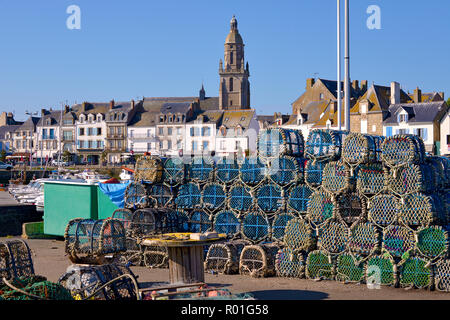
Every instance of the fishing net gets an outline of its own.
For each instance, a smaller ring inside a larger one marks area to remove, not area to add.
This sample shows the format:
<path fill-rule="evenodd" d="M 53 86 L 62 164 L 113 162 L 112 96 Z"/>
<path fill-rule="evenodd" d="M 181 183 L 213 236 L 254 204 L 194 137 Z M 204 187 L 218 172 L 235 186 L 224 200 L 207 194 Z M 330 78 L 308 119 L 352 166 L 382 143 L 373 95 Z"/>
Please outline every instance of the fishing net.
<path fill-rule="evenodd" d="M 144 246 L 144 247 L 142 255 L 143 255 L 143 262 L 146 268 L 167 268 L 168 266 L 168 250 L 166 246 L 161 245 L 157 245 L 147 246 L 148 245 Z"/>
<path fill-rule="evenodd" d="M 321 161 L 331 161 L 338 160 L 341 156 L 341 151 L 343 142 L 348 133 L 347 131 L 314 129 L 310 131 L 307 141 L 305 145 L 305 153 L 308 158 L 312 160 Z"/>
<path fill-rule="evenodd" d="M 129 234 L 129 228 L 130 226 L 133 213 L 131 210 L 124 208 L 119 208 L 114 211 L 111 217 L 112 218 L 120 221 L 124 227 L 124 228 L 126 232 L 128 236 Z"/>
<path fill-rule="evenodd" d="M 135 166 L 134 179 L 137 182 L 144 182 L 152 184 L 161 182 L 163 177 L 164 169 L 163 162 L 159 157 L 149 156 L 144 156 L 139 158 L 136 162 Z"/>
<path fill-rule="evenodd" d="M 405 227 L 396 225 L 389 225 L 383 232 L 382 248 L 390 253 L 394 257 L 401 257 L 406 254 L 410 251 L 415 248 L 415 236 L 413 231 Z"/>
<path fill-rule="evenodd" d="M 406 287 L 425 288 L 429 287 L 432 283 L 432 274 L 431 265 L 425 260 L 418 257 L 409 257 L 399 268 L 399 283 L 401 287 Z"/>
<path fill-rule="evenodd" d="M 392 168 L 397 168 L 404 165 L 412 163 L 422 163 L 425 158 L 425 147 L 422 139 L 415 135 L 394 135 L 386 138 L 382 144 L 381 148 L 382 154 L 382 159 L 386 165 Z"/>
<path fill-rule="evenodd" d="M 175 191 L 173 187 L 169 185 L 163 184 L 155 184 L 149 187 L 149 197 L 154 200 L 155 204 L 156 202 L 157 207 L 164 208 L 170 206 L 174 197 Z"/>
<path fill-rule="evenodd" d="M 23 276 L 18 278 L 13 279 L 10 283 L 13 287 L 17 288 L 18 290 L 12 288 L 5 284 L 0 286 L 0 300 L 73 300 L 73 299 L 69 291 L 61 285 L 47 281 L 46 277 L 38 276 Z"/>
<path fill-rule="evenodd" d="M 201 205 L 201 193 L 199 185 L 196 183 L 187 183 L 180 186 L 175 202 L 178 208 L 187 209 L 198 207 Z"/>
<path fill-rule="evenodd" d="M 435 288 L 440 291 L 446 292 L 450 292 L 450 259 L 443 259 L 437 263 L 434 270 Z"/>
<path fill-rule="evenodd" d="M 418 252 L 429 260 L 435 261 L 437 259 L 442 258 L 447 256 L 448 254 L 449 243 L 448 234 L 446 230 L 439 226 L 431 226 L 427 227 L 423 227 L 417 230 L 416 244 L 416 248 Z"/>
<path fill-rule="evenodd" d="M 272 230 L 271 234 L 273 242 L 283 242 L 286 228 L 289 222 L 290 221 L 295 218 L 295 215 L 291 213 L 280 213 L 275 216 L 272 223 Z"/>
<path fill-rule="evenodd" d="M 170 157 L 165 160 L 164 165 L 164 181 L 169 184 L 171 185 L 175 185 L 183 183 L 185 178 L 185 166 L 182 158 L 180 157 Z"/>
<path fill-rule="evenodd" d="M 366 203 L 365 199 L 354 193 L 347 193 L 337 196 L 335 199 L 336 215 L 337 219 L 349 226 L 361 220 L 366 219 L 367 215 Z"/>
<path fill-rule="evenodd" d="M 209 214 L 202 210 L 194 210 L 190 215 L 189 226 L 190 224 L 190 231 L 196 233 L 201 233 L 212 230 L 212 218 Z"/>
<path fill-rule="evenodd" d="M 322 250 L 327 252 L 331 254 L 335 254 L 340 253 L 346 250 L 349 239 L 349 235 L 350 231 L 348 227 L 341 223 L 329 220 L 318 229 L 318 247 Z"/>
<path fill-rule="evenodd" d="M 245 215 L 242 224 L 242 234 L 244 238 L 252 242 L 260 242 L 269 238 L 270 236 L 270 224 L 267 217 L 265 213 L 259 212 L 252 212 Z"/>
<path fill-rule="evenodd" d="M 259 184 L 266 176 L 267 172 L 267 167 L 266 169 L 265 163 L 263 163 L 259 157 L 245 158 L 243 162 L 240 165 L 239 170 L 240 176 L 240 180 L 245 184 L 251 186 Z"/>
<path fill-rule="evenodd" d="M 11 279 L 21 277 L 29 277 L 34 275 L 34 269 L 33 262 L 31 256 L 31 252 L 26 242 L 20 239 L 18 240 L 7 240 L 3 242 L 0 242 L 0 285 L 2 282 L 1 278 Z"/>
<path fill-rule="evenodd" d="M 305 273 L 307 279 L 314 279 L 333 280 L 335 271 L 335 264 L 331 256 L 327 253 L 320 250 L 310 251 L 307 257 Z"/>
<path fill-rule="evenodd" d="M 268 162 L 268 174 L 271 180 L 279 185 L 284 186 L 288 185 L 294 182 L 300 182 L 300 183 L 304 181 L 304 159 L 287 156 L 281 156 L 278 158 L 273 159 Z"/>
<path fill-rule="evenodd" d="M 292 188 L 289 194 L 288 201 L 288 207 L 294 211 L 302 214 L 307 212 L 307 210 L 308 202 L 313 192 L 313 190 L 307 186 L 305 185 L 299 185 L 292 187 Z"/>
<path fill-rule="evenodd" d="M 350 233 L 347 247 L 350 253 L 354 254 L 358 254 L 368 256 L 372 255 L 379 248 L 381 239 L 380 234 L 377 229 L 374 225 L 368 222 L 360 222 L 350 227 Z"/>
<path fill-rule="evenodd" d="M 284 204 L 284 200 L 283 189 L 279 186 L 275 184 L 271 183 L 267 183 L 260 186 L 258 189 L 256 194 L 257 198 L 257 203 L 260 209 L 265 212 L 274 212 L 279 210 Z"/>
<path fill-rule="evenodd" d="M 397 221 L 399 213 L 399 200 L 394 196 L 390 194 L 381 194 L 375 196 L 368 201 L 368 217 L 369 221 L 380 227 L 385 227 Z"/>
<path fill-rule="evenodd" d="M 288 223 L 285 230 L 283 239 L 285 245 L 295 251 L 307 251 L 311 250 L 315 247 L 316 243 L 316 236 L 313 230 L 306 220 L 299 218 L 292 218 Z"/>
<path fill-rule="evenodd" d="M 228 157 L 223 157 L 225 158 L 220 158 L 216 165 L 216 176 L 219 181 L 223 183 L 228 184 L 234 182 L 239 176 L 239 164 L 236 159 Z"/>
<path fill-rule="evenodd" d="M 239 213 L 242 212 L 247 212 L 251 209 L 253 205 L 254 199 L 251 194 L 250 189 L 239 182 L 231 187 L 229 191 L 228 202 L 229 207 Z"/>
<path fill-rule="evenodd" d="M 330 162 L 326 164 L 323 171 L 322 186 L 324 190 L 334 194 L 339 194 L 351 191 L 353 190 L 355 183 L 355 177 L 351 176 L 349 167 L 342 161 L 338 161 L 336 162 Z"/>
<path fill-rule="evenodd" d="M 426 226 L 430 224 L 435 224 L 446 223 L 445 210 L 441 201 L 440 198 L 434 195 L 425 195 L 421 193 L 417 193 L 413 194 L 410 194 L 402 198 L 399 209 L 399 221 L 408 226 Z"/>
<path fill-rule="evenodd" d="M 349 166 L 354 167 L 360 164 L 366 164 L 381 161 L 381 145 L 384 140 L 384 137 L 358 133 L 350 133 L 344 140 L 342 150 L 342 158 Z"/>
<path fill-rule="evenodd" d="M 357 169 L 358 173 L 356 177 L 356 189 L 358 192 L 367 196 L 370 196 L 381 193 L 385 188 L 385 178 L 383 165 L 380 163 L 373 163 L 368 165 L 364 164 L 359 165 Z"/>
<path fill-rule="evenodd" d="M 137 300 L 137 293 L 134 285 L 136 278 L 130 269 L 125 266 L 117 264 L 105 264 L 100 266 L 90 265 L 73 265 L 69 266 L 64 274 L 59 278 L 58 283 L 71 292 L 71 295 L 77 299 L 85 299 L 92 295 L 92 299 L 97 300 Z M 100 290 L 100 287 L 124 274 L 129 276 L 118 279 Z"/>
<path fill-rule="evenodd" d="M 271 128 L 260 131 L 257 142 L 258 155 L 263 158 L 276 158 L 282 155 L 288 155 L 296 157 L 302 157 L 304 153 L 304 141 L 303 136 L 300 130 L 279 128 Z"/>
<path fill-rule="evenodd" d="M 209 183 L 204 186 L 202 192 L 202 197 L 203 207 L 213 212 L 214 211 L 224 208 L 225 204 L 226 196 L 226 191 L 224 185 L 216 183 Z"/>
<path fill-rule="evenodd" d="M 305 262 L 302 253 L 294 251 L 293 249 L 287 247 L 279 250 L 276 256 L 275 265 L 276 272 L 279 277 L 299 278 L 303 278 L 304 276 Z"/>
<path fill-rule="evenodd" d="M 112 219 L 111 218 L 103 220 L 83 219 L 78 218 L 69 221 L 64 234 L 65 244 L 65 251 L 69 256 L 73 263 L 88 263 L 92 261 L 95 263 L 105 255 L 118 253 L 126 251 L 126 237 L 125 230 L 122 223 L 118 220 Z"/>
<path fill-rule="evenodd" d="M 212 158 L 208 157 L 194 157 L 191 162 L 188 168 L 189 170 L 189 178 L 193 181 L 201 183 L 212 181 L 214 174 L 214 162 Z"/>
<path fill-rule="evenodd" d="M 278 246 L 271 244 L 263 244 L 261 245 L 248 245 L 243 248 L 240 256 L 239 265 L 239 273 L 243 275 L 249 275 L 253 277 L 266 277 L 276 275 L 275 264 L 276 255 L 279 249 Z"/>
<path fill-rule="evenodd" d="M 137 182 L 131 182 L 127 187 L 125 191 L 124 200 L 124 204 L 126 208 L 144 208 L 149 206 L 149 201 L 146 187 L 142 184 Z"/>
<path fill-rule="evenodd" d="M 311 223 L 317 226 L 322 224 L 326 221 L 334 216 L 334 212 L 335 206 L 329 194 L 322 190 L 320 190 L 312 193 L 307 206 L 307 217 Z"/>
<path fill-rule="evenodd" d="M 368 285 L 381 285 L 392 286 L 396 284 L 396 279 L 397 267 L 393 259 L 390 255 L 377 255 L 369 258 L 367 262 L 365 276 L 366 274 L 366 282 Z"/>
<path fill-rule="evenodd" d="M 365 269 L 362 257 L 358 255 L 351 255 L 347 253 L 342 253 L 338 255 L 336 265 L 336 281 L 347 283 L 360 283 L 364 280 L 365 276 Z"/>
<path fill-rule="evenodd" d="M 435 174 L 432 166 L 424 164 L 418 164 L 418 165 L 410 163 L 400 167 L 393 175 L 386 169 L 386 178 L 387 186 L 390 191 L 398 195 L 405 195 L 417 192 L 424 192 L 426 193 L 435 191 L 436 183 Z"/>
<path fill-rule="evenodd" d="M 241 231 L 241 223 L 237 215 L 231 211 L 225 210 L 217 213 L 214 218 L 214 230 L 219 233 L 225 234 L 229 237 L 233 238 L 239 236 Z"/>
<path fill-rule="evenodd" d="M 237 241 L 231 241 L 224 243 L 214 244 L 210 245 L 205 259 L 204 266 L 205 272 L 209 272 L 217 274 L 235 274 L 239 273 L 239 261 L 241 253 L 244 247 L 247 243 L 243 241 Z"/>
<path fill-rule="evenodd" d="M 311 160 L 308 160 L 305 165 L 305 182 L 311 189 L 316 190 L 321 187 L 323 179 L 323 173 L 325 166 L 328 162 L 315 162 Z"/>

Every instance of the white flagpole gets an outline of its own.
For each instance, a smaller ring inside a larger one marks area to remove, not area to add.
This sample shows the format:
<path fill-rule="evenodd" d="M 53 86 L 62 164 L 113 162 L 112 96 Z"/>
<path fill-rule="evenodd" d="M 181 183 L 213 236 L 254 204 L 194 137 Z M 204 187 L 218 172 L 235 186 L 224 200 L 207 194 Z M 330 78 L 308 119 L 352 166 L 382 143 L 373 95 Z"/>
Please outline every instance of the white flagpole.
<path fill-rule="evenodd" d="M 341 30 L 340 25 L 341 27 L 340 18 L 340 0 L 337 0 L 337 107 L 338 113 L 337 117 L 338 121 L 338 130 L 341 130 L 342 126 L 341 111 L 341 57 L 341 45 L 340 32 Z"/>

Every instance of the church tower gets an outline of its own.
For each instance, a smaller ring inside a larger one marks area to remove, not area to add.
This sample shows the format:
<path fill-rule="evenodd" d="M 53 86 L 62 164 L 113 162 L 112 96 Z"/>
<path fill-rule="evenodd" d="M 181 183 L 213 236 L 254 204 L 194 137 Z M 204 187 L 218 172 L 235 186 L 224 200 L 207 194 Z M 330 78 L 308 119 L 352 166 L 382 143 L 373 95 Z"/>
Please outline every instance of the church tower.
<path fill-rule="evenodd" d="M 220 60 L 219 67 L 220 82 L 219 91 L 219 108 L 222 110 L 227 110 L 250 109 L 250 84 L 248 80 L 250 75 L 248 61 L 244 67 L 244 44 L 241 36 L 238 31 L 237 21 L 234 15 L 233 16 L 230 23 L 230 31 L 226 39 L 224 47 L 224 61 Z"/>

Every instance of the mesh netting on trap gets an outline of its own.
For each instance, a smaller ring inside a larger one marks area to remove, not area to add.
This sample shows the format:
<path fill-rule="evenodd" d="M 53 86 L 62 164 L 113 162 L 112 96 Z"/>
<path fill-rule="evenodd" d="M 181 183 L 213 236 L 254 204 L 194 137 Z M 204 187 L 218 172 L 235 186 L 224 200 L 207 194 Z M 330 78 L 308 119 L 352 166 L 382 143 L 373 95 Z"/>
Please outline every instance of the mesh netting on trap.
<path fill-rule="evenodd" d="M 359 193 L 369 197 L 382 192 L 385 188 L 385 175 L 383 165 L 380 163 L 373 163 L 371 164 L 363 164 L 359 165 L 357 169 L 356 184 L 356 189 Z"/>
<path fill-rule="evenodd" d="M 126 208 L 144 208 L 149 206 L 149 201 L 147 191 L 145 185 L 138 182 L 131 182 L 127 187 L 125 191 L 124 200 L 124 204 Z"/>
<path fill-rule="evenodd" d="M 190 232 L 190 219 L 186 211 L 182 210 L 178 210 L 174 211 L 170 210 L 168 214 L 170 221 L 175 221 L 176 229 L 174 232 Z"/>
<path fill-rule="evenodd" d="M 304 179 L 304 169 L 305 159 L 301 158 L 297 158 L 289 156 L 281 156 L 277 158 L 268 161 L 268 174 L 271 180 L 277 184 L 283 186 L 285 186 L 295 182 L 299 183 L 303 183 Z"/>
<path fill-rule="evenodd" d="M 326 164 L 323 171 L 322 186 L 324 190 L 333 194 L 340 194 L 353 191 L 355 184 L 356 180 L 355 176 L 351 176 L 350 172 L 350 168 L 342 161 L 338 161 L 334 162 L 330 162 Z"/>
<path fill-rule="evenodd" d="M 196 183 L 187 183 L 180 186 L 175 202 L 178 208 L 185 209 L 190 209 L 201 206 L 201 193 L 199 185 Z"/>
<path fill-rule="evenodd" d="M 322 250 L 331 254 L 337 254 L 342 252 L 346 250 L 349 239 L 349 235 L 350 231 L 348 227 L 344 224 L 336 221 L 328 220 L 318 230 L 318 247 Z"/>
<path fill-rule="evenodd" d="M 279 250 L 276 256 L 275 265 L 276 272 L 277 276 L 281 277 L 298 278 L 304 278 L 305 261 L 302 253 L 295 251 L 288 247 L 286 247 Z"/>
<path fill-rule="evenodd" d="M 335 262 L 329 254 L 324 251 L 318 250 L 309 252 L 307 257 L 305 273 L 307 279 L 316 279 L 333 280 L 335 272 Z"/>
<path fill-rule="evenodd" d="M 235 274 L 239 273 L 239 261 L 241 253 L 245 245 L 249 245 L 244 241 L 237 240 L 233 241 L 229 241 L 225 243 L 211 244 L 208 249 L 204 264 L 205 272 L 210 272 L 218 274 Z"/>
<path fill-rule="evenodd" d="M 386 169 L 385 172 L 385 178 L 389 191 L 399 195 L 405 195 L 417 192 L 429 193 L 434 191 L 436 187 L 436 176 L 432 166 L 424 164 L 417 164 L 408 163 L 392 172 Z"/>
<path fill-rule="evenodd" d="M 106 254 L 116 254 L 126 251 L 126 233 L 122 223 L 118 220 L 114 219 L 95 220 L 91 219 L 82 219 L 78 218 L 70 220 L 66 227 L 64 236 L 65 244 L 65 251 L 69 256 L 70 260 L 74 263 L 98 263 Z"/>
<path fill-rule="evenodd" d="M 426 157 L 426 163 L 434 168 L 436 175 L 436 184 L 438 188 L 445 188 L 450 185 L 450 161 L 447 157 L 439 156 L 430 156 Z"/>
<path fill-rule="evenodd" d="M 162 181 L 164 170 L 163 164 L 162 160 L 158 157 L 150 156 L 143 156 L 137 160 L 135 165 L 134 180 L 137 182 L 143 182 L 152 184 L 153 183 L 158 183 Z"/>
<path fill-rule="evenodd" d="M 233 158 L 225 157 L 219 159 L 216 164 L 216 176 L 219 181 L 226 184 L 232 183 L 238 179 L 239 177 L 239 164 L 237 160 Z"/>
<path fill-rule="evenodd" d="M 79 299 L 84 299 L 94 294 L 92 299 L 97 300 L 137 300 L 137 293 L 134 284 L 136 278 L 132 271 L 127 267 L 119 264 L 105 264 L 100 266 L 90 265 L 73 265 L 69 266 L 64 274 L 59 278 L 58 283 L 70 291 L 73 296 Z M 125 274 L 129 275 L 114 281 L 103 289 L 95 293 L 101 286 Z"/>
<path fill-rule="evenodd" d="M 7 240 L 3 242 L 0 242 L 0 285 L 2 282 L 1 278 L 11 279 L 21 277 L 29 277 L 34 275 L 34 268 L 30 249 L 25 241 L 20 239 L 18 240 Z"/>
<path fill-rule="evenodd" d="M 115 210 L 112 215 L 111 218 L 119 220 L 123 225 L 126 231 L 127 235 L 129 234 L 129 228 L 130 226 L 133 213 L 131 210 L 124 208 L 119 208 Z"/>
<path fill-rule="evenodd" d="M 144 248 L 142 253 L 144 266 L 148 268 L 167 268 L 168 266 L 168 251 L 166 246 L 159 245 L 155 245 L 149 246 L 146 245 Z"/>
<path fill-rule="evenodd" d="M 212 212 L 219 210 L 224 208 L 226 199 L 226 193 L 225 186 L 221 184 L 217 183 L 208 183 L 203 187 L 202 194 L 202 199 L 203 207 Z"/>
<path fill-rule="evenodd" d="M 432 272 L 431 265 L 425 260 L 421 258 L 417 257 L 410 257 L 403 262 L 403 263 L 399 265 L 399 286 L 403 287 L 428 288 L 432 283 Z"/>
<path fill-rule="evenodd" d="M 196 182 L 203 183 L 212 181 L 214 174 L 214 169 L 215 165 L 212 158 L 208 157 L 198 156 L 200 157 L 194 157 L 188 167 L 189 179 Z"/>
<path fill-rule="evenodd" d="M 335 205 L 332 200 L 331 195 L 326 192 L 322 190 L 317 191 L 313 192 L 309 200 L 307 207 L 307 217 L 310 222 L 314 225 L 320 225 L 335 215 Z"/>
<path fill-rule="evenodd" d="M 373 255 L 380 246 L 381 237 L 380 233 L 375 226 L 369 222 L 360 222 L 350 227 L 350 233 L 347 247 L 349 252 L 353 254 L 357 254 L 367 256 Z"/>
<path fill-rule="evenodd" d="M 348 226 L 350 226 L 355 223 L 359 221 L 367 219 L 367 206 L 366 202 L 364 198 L 355 193 L 347 193 L 338 196 L 335 198 L 336 218 Z"/>
<path fill-rule="evenodd" d="M 132 216 L 132 220 L 129 229 L 130 233 L 136 238 L 141 238 L 150 236 L 156 234 L 168 233 L 173 232 L 177 232 L 178 226 L 178 222 L 175 216 L 173 215 L 171 210 L 163 209 L 159 209 L 147 208 L 145 209 L 140 209 L 135 211 Z"/>
<path fill-rule="evenodd" d="M 288 223 L 285 230 L 283 239 L 285 245 L 295 251 L 308 251 L 314 249 L 316 244 L 316 234 L 307 221 L 301 218 L 292 218 Z"/>
<path fill-rule="evenodd" d="M 422 256 L 433 262 L 437 260 L 448 256 L 449 244 L 448 234 L 446 230 L 439 226 L 428 226 L 419 228 L 416 233 L 416 251 Z"/>
<path fill-rule="evenodd" d="M 120 263 L 126 265 L 126 264 L 136 266 L 141 266 L 143 262 L 143 250 L 142 246 L 138 243 L 136 238 L 127 236 L 125 240 L 126 251 L 117 254 L 118 260 Z"/>
<path fill-rule="evenodd" d="M 382 144 L 381 148 L 382 154 L 382 159 L 387 166 L 391 168 L 397 168 L 404 165 L 411 163 L 422 163 L 425 158 L 425 147 L 422 138 L 415 135 L 396 135 L 386 138 Z"/>
<path fill-rule="evenodd" d="M 60 300 L 58 301 L 74 300 L 68 290 L 59 284 L 48 281 L 46 277 L 40 276 L 22 276 L 22 277 L 11 279 L 10 284 L 18 290 L 12 288 L 6 284 L 0 285 L 0 300 Z"/>
<path fill-rule="evenodd" d="M 325 165 L 329 162 L 318 162 L 320 161 L 315 162 L 312 160 L 308 160 L 305 165 L 305 182 L 311 189 L 316 190 L 321 187 L 323 179 L 323 171 L 325 167 Z"/>
<path fill-rule="evenodd" d="M 381 145 L 385 137 L 366 134 L 356 133 L 350 133 L 344 140 L 342 150 L 342 157 L 343 161 L 347 163 L 350 167 L 354 167 L 360 164 L 367 164 L 381 161 Z"/>
<path fill-rule="evenodd" d="M 284 241 L 284 237 L 286 228 L 289 222 L 290 221 L 296 217 L 295 214 L 286 212 L 288 213 L 280 213 L 276 215 L 273 219 L 271 233 L 272 241 L 276 242 L 280 242 L 283 243 Z"/>
<path fill-rule="evenodd" d="M 262 211 L 267 212 L 275 212 L 279 210 L 284 204 L 284 194 L 283 189 L 279 186 L 273 183 L 266 183 L 268 184 L 263 184 L 257 189 L 256 196 L 257 197 L 256 201 L 258 206 Z"/>
<path fill-rule="evenodd" d="M 185 165 L 182 158 L 180 157 L 170 157 L 165 160 L 164 165 L 164 181 L 169 184 L 172 185 L 176 185 L 184 182 L 185 176 Z"/>
<path fill-rule="evenodd" d="M 172 204 L 172 201 L 175 195 L 175 190 L 172 186 L 164 184 L 154 184 L 147 189 L 149 189 L 148 193 L 150 198 L 154 200 L 157 206 L 157 207 L 164 208 Z"/>
<path fill-rule="evenodd" d="M 305 154 L 309 159 L 319 161 L 331 161 L 338 160 L 341 156 L 342 145 L 344 140 L 348 133 L 347 131 L 314 129 L 309 132 L 308 138 L 305 144 Z"/>
<path fill-rule="evenodd" d="M 365 265 L 361 256 L 357 255 L 353 255 L 346 253 L 342 253 L 337 256 L 336 269 L 336 281 L 347 283 L 360 283 L 364 281 L 365 275 Z"/>
<path fill-rule="evenodd" d="M 400 203 L 399 199 L 393 195 L 389 194 L 380 194 L 375 196 L 368 201 L 368 220 L 376 225 L 381 227 L 385 227 L 392 224 L 397 221 L 399 213 L 399 209 Z"/>
<path fill-rule="evenodd" d="M 440 198 L 432 194 L 431 195 L 427 195 L 420 193 L 415 193 L 402 197 L 399 207 L 399 221 L 408 226 L 426 226 L 432 224 L 440 224 L 442 225 L 447 223 L 447 218 L 445 212 L 445 208 Z"/>
<path fill-rule="evenodd" d="M 239 170 L 239 175 L 240 179 L 243 183 L 247 185 L 252 186 L 256 185 L 262 182 L 266 176 L 267 170 L 265 163 L 258 157 L 252 157 L 250 158 L 246 158 L 240 163 Z"/>
<path fill-rule="evenodd" d="M 437 290 L 444 292 L 450 292 L 450 259 L 445 258 L 439 261 L 436 265 L 434 269 L 434 277 L 436 291 Z"/>
<path fill-rule="evenodd" d="M 245 215 L 242 222 L 242 230 L 241 232 L 244 238 L 252 242 L 260 242 L 269 239 L 270 235 L 270 224 L 268 219 L 265 213 L 261 212 L 252 212 Z"/>
<path fill-rule="evenodd" d="M 272 244 L 262 244 L 260 245 L 248 245 L 243 248 L 240 256 L 239 265 L 239 273 L 243 275 L 249 275 L 253 277 L 267 277 L 272 276 L 276 274 L 275 263 L 276 255 L 280 247 Z"/>
<path fill-rule="evenodd" d="M 391 225 L 386 227 L 383 233 L 382 248 L 390 253 L 394 257 L 402 257 L 402 256 L 415 248 L 415 236 L 413 231 L 409 228 L 397 225 Z"/>
<path fill-rule="evenodd" d="M 303 214 L 307 212 L 307 208 L 308 202 L 313 192 L 313 190 L 306 185 L 296 185 L 298 186 L 293 186 L 290 191 L 288 198 L 288 203 L 287 203 L 289 208 L 298 213 Z"/>
<path fill-rule="evenodd" d="M 250 189 L 241 183 L 237 183 L 230 188 L 227 199 L 229 208 L 239 213 L 242 212 L 248 212 L 252 207 L 254 203 L 254 198 L 251 194 Z"/>
<path fill-rule="evenodd" d="M 237 215 L 231 211 L 225 210 L 217 213 L 214 217 L 214 230 L 219 233 L 225 234 L 229 237 L 233 238 L 239 236 L 241 232 L 241 223 Z"/>
<path fill-rule="evenodd" d="M 189 223 L 190 231 L 193 232 L 197 233 L 201 233 L 212 230 L 213 227 L 212 222 L 212 218 L 208 213 L 203 210 L 193 210 L 191 214 L 190 215 Z"/>
<path fill-rule="evenodd" d="M 258 155 L 263 158 L 275 158 L 283 155 L 287 155 L 297 157 L 302 157 L 304 153 L 304 141 L 303 136 L 300 130 L 279 128 L 270 128 L 260 131 L 257 141 L 257 145 Z"/>
<path fill-rule="evenodd" d="M 365 280 L 367 284 L 393 286 L 396 284 L 397 278 L 397 267 L 393 259 L 390 255 L 386 254 L 384 255 L 380 255 L 374 256 L 368 259 L 366 266 L 365 275 L 366 276 Z"/>

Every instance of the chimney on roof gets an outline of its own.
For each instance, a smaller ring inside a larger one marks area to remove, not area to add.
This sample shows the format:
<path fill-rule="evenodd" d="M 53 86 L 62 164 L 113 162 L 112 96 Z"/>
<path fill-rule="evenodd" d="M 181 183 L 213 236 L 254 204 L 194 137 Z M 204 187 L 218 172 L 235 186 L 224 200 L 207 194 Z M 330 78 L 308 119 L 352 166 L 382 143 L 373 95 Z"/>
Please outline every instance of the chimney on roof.
<path fill-rule="evenodd" d="M 45 114 L 46 113 L 46 109 L 41 109 L 41 116 L 43 117 Z"/>
<path fill-rule="evenodd" d="M 133 98 L 131 101 L 131 109 L 134 109 L 135 107 L 135 101 Z"/>
<path fill-rule="evenodd" d="M 391 104 L 399 104 L 400 102 L 400 84 L 397 82 L 391 82 L 391 88 L 390 93 L 391 97 L 390 100 Z"/>
<path fill-rule="evenodd" d="M 355 91 L 359 91 L 359 82 L 358 80 L 354 80 L 352 83 L 352 87 Z"/>
<path fill-rule="evenodd" d="M 113 98 L 110 102 L 110 104 L 109 109 L 112 110 L 114 108 L 115 102 Z"/>
<path fill-rule="evenodd" d="M 86 112 L 86 110 L 87 102 L 83 102 L 82 105 L 81 110 L 82 112 Z"/>
<path fill-rule="evenodd" d="M 330 104 L 330 112 L 334 114 L 335 113 L 337 112 L 337 101 L 332 101 Z"/>
<path fill-rule="evenodd" d="M 313 78 L 308 78 L 306 81 L 306 89 L 308 89 L 312 88 L 315 83 L 315 79 Z"/>
<path fill-rule="evenodd" d="M 422 94 L 421 90 L 417 87 L 414 91 L 414 102 L 417 103 L 421 103 L 422 101 Z"/>
<path fill-rule="evenodd" d="M 444 92 L 439 92 L 439 94 L 442 99 L 443 102 L 445 100 L 445 96 Z"/>
<path fill-rule="evenodd" d="M 368 86 L 368 81 L 366 80 L 362 80 L 361 83 L 361 89 L 360 87 L 361 91 L 365 92 L 366 90 L 367 92 Z"/>

